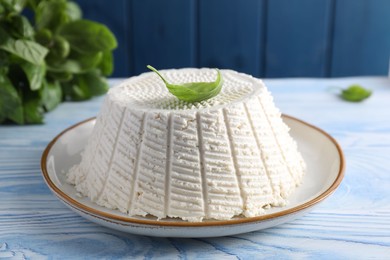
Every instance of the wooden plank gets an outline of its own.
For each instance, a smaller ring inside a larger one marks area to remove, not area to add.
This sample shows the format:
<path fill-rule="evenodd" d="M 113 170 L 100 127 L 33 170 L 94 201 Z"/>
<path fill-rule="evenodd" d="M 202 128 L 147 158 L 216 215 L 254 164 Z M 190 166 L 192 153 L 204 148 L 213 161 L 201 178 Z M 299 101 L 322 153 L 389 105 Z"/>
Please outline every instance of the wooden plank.
<path fill-rule="evenodd" d="M 329 41 L 332 7 L 332 1 L 324 0 L 319 0 L 315 1 L 309 0 L 297 0 L 293 1 L 283 0 L 273 0 L 268 2 L 268 10 L 266 46 L 266 77 L 303 77 L 307 76 L 312 77 L 319 77 L 326 76 L 327 63 L 329 47 Z"/>
<path fill-rule="evenodd" d="M 151 0 L 140 1 L 132 0 L 132 21 L 133 31 L 132 38 L 133 46 L 132 53 L 133 73 L 138 74 L 147 70 L 145 65 L 150 64 L 159 69 L 186 67 L 195 66 L 195 33 L 194 29 L 195 17 L 194 0 L 185 1 L 179 0 L 175 0 L 155 1 Z"/>
<path fill-rule="evenodd" d="M 331 76 L 370 75 L 387 75 L 389 69 L 390 47 L 390 1 L 386 0 L 375 0 L 371 1 L 365 0 L 345 0 L 336 2 L 336 14 L 335 21 L 334 42 L 332 60 L 332 67 Z"/>
<path fill-rule="evenodd" d="M 114 52 L 114 72 L 112 77 L 126 77 L 130 75 L 130 67 L 129 50 L 127 47 L 129 44 L 126 36 L 128 32 L 127 14 L 128 2 L 125 0 L 115 0 L 115 3 L 107 6 L 107 1 L 103 0 L 78 0 L 76 1 L 82 9 L 84 18 L 96 21 L 104 24 L 113 32 L 117 39 L 118 43 L 118 48 Z"/>
<path fill-rule="evenodd" d="M 248 0 L 244 1 L 236 0 L 199 0 L 199 66 L 225 68 L 231 69 L 251 74 L 255 76 L 260 76 L 263 71 L 262 63 L 263 47 L 263 21 L 264 1 L 260 0 Z"/>

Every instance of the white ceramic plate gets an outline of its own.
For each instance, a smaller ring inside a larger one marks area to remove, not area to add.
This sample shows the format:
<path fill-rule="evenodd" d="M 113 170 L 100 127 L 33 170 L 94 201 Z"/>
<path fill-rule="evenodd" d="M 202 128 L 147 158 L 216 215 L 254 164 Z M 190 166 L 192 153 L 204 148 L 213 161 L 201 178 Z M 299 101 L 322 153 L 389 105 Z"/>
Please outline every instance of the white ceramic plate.
<path fill-rule="evenodd" d="M 290 133 L 297 142 L 308 168 L 302 184 L 291 197 L 287 206 L 283 207 L 277 207 L 269 209 L 266 214 L 258 217 L 248 218 L 239 217 L 228 221 L 207 221 L 196 223 L 190 223 L 176 219 L 158 220 L 152 217 L 130 217 L 116 210 L 112 210 L 96 205 L 87 198 L 80 198 L 73 186 L 66 183 L 65 175 L 72 166 L 80 162 L 82 152 L 91 133 L 95 122 L 94 118 L 83 121 L 63 131 L 49 143 L 42 156 L 41 166 L 44 178 L 47 184 L 56 196 L 70 208 L 82 216 L 94 222 L 107 227 L 130 233 L 152 236 L 173 237 L 210 237 L 231 235 L 263 229 L 281 224 L 302 216 L 327 197 L 337 188 L 343 178 L 344 170 L 344 158 L 341 148 L 334 139 L 322 130 L 302 121 L 289 116 L 283 115 L 284 122 L 291 128 Z"/>

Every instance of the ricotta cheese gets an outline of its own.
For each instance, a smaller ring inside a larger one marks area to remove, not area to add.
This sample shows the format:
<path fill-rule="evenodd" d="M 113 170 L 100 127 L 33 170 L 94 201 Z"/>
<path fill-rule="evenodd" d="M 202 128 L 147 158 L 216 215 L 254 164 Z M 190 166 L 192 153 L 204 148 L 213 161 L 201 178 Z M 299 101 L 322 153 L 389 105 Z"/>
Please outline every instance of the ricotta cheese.
<path fill-rule="evenodd" d="M 179 100 L 168 92 L 163 82 L 152 71 L 129 79 L 108 92 L 96 121 L 95 127 L 82 156 L 81 163 L 73 167 L 67 175 L 68 182 L 74 185 L 78 192 L 100 205 L 126 213 L 130 216 L 151 214 L 159 219 L 170 217 L 194 222 L 206 219 L 227 220 L 239 215 L 250 217 L 258 216 L 264 213 L 265 207 L 285 205 L 287 198 L 301 182 L 306 166 L 297 148 L 296 142 L 291 138 L 278 110 L 275 106 L 271 95 L 261 80 L 248 75 L 229 70 L 221 70 L 224 83 L 220 94 L 211 99 L 196 103 L 188 103 Z M 161 71 L 169 82 L 177 83 L 211 81 L 215 80 L 216 71 L 212 69 L 181 69 Z"/>

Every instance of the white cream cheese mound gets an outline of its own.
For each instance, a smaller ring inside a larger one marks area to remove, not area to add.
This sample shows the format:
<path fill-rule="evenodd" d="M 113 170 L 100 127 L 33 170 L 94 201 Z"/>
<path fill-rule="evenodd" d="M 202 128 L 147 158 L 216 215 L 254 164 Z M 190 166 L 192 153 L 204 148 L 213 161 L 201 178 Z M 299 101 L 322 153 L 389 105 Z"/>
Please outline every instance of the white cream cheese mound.
<path fill-rule="evenodd" d="M 180 101 L 168 91 L 161 79 L 155 73 L 149 72 L 129 79 L 108 92 L 96 121 L 94 129 L 83 154 L 81 163 L 73 167 L 67 175 L 68 182 L 75 185 L 76 190 L 99 205 L 118 210 L 131 216 L 138 215 L 144 216 L 150 214 L 160 219 L 170 217 L 195 222 L 206 219 L 227 220 L 235 216 L 253 217 L 264 214 L 265 208 L 285 205 L 287 198 L 301 182 L 306 167 L 295 142 L 289 135 L 288 128 L 281 119 L 281 114 L 275 106 L 271 95 L 261 80 L 248 75 L 229 70 L 222 70 L 223 86 L 220 94 L 211 99 L 193 104 Z M 169 82 L 177 84 L 189 82 L 215 81 L 217 73 L 215 69 L 180 69 L 160 71 Z"/>

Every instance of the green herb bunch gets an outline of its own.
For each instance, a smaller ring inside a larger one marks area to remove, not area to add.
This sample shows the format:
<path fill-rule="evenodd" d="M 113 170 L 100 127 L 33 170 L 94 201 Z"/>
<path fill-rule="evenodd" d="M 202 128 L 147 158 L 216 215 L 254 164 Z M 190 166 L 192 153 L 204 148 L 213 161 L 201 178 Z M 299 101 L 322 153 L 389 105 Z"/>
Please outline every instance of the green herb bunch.
<path fill-rule="evenodd" d="M 63 100 L 84 100 L 105 93 L 109 87 L 105 78 L 113 72 L 113 63 L 112 50 L 118 45 L 115 37 L 106 26 L 92 21 L 82 19 L 82 12 L 76 3 L 65 0 L 0 0 L 0 123 L 12 121 L 18 124 L 43 123 L 43 113 L 52 110 Z M 30 9 L 34 17 L 32 22 L 21 13 L 25 8 Z"/>

